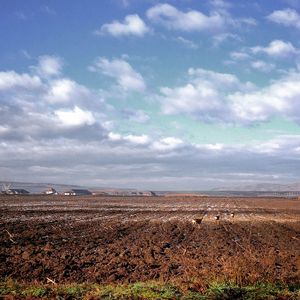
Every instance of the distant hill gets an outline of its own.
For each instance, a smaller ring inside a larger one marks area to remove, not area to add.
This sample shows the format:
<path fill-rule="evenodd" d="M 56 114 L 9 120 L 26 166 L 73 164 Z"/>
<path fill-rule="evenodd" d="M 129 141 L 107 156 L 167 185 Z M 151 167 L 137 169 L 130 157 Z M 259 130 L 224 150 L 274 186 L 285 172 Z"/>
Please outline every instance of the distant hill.
<path fill-rule="evenodd" d="M 46 190 L 51 187 L 60 193 L 72 189 L 88 189 L 93 192 L 98 193 L 105 193 L 113 195 L 113 194 L 134 195 L 139 193 L 137 192 L 147 192 L 135 189 L 116 188 L 102 187 L 91 187 L 75 185 L 62 184 L 44 183 L 12 182 L 4 181 L 0 181 L 0 193 L 3 185 L 11 184 L 11 188 L 21 189 L 25 189 L 31 193 L 36 194 L 42 193 Z M 220 187 L 212 189 L 205 191 L 176 191 L 177 194 L 189 194 L 193 193 L 199 195 L 217 195 L 224 191 L 239 192 L 273 192 L 300 191 L 300 183 L 281 184 L 265 183 L 260 183 L 256 184 L 242 185 L 237 185 L 224 187 Z M 176 193 L 173 191 L 153 191 L 158 195 L 163 195 L 171 193 L 171 194 Z"/>
<path fill-rule="evenodd" d="M 300 191 L 300 183 L 279 184 L 269 183 L 260 183 L 256 184 L 242 185 L 237 185 L 229 187 L 222 187 L 213 189 L 210 191 L 249 191 L 266 192 L 270 191 L 271 192 L 292 191 Z"/>

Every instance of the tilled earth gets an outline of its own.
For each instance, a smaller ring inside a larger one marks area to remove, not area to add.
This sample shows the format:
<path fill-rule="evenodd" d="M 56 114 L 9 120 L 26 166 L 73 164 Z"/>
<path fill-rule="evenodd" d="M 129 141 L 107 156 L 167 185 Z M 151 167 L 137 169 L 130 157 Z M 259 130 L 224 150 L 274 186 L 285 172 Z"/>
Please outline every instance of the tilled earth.
<path fill-rule="evenodd" d="M 0 201 L 0 276 L 2 281 L 8 278 L 25 282 L 46 282 L 50 280 L 61 283 L 73 282 L 124 283 L 151 280 L 173 281 L 186 284 L 201 285 L 212 280 L 231 280 L 243 284 L 261 281 L 290 283 L 300 283 L 300 200 L 287 199 L 170 197 L 118 197 L 10 196 L 1 195 Z M 201 224 L 194 224 L 190 221 L 195 218 L 203 219 Z M 214 219 L 215 215 L 221 216 L 219 222 Z"/>

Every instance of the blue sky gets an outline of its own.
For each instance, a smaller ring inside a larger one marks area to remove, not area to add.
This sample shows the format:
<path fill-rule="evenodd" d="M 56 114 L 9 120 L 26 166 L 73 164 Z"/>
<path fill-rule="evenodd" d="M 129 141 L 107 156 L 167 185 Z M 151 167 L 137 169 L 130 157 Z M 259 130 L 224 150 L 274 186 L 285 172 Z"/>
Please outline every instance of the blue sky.
<path fill-rule="evenodd" d="M 261 182 L 285 183 L 299 181 L 300 125 L 300 6 L 299 1 L 289 0 L 263 1 L 183 0 L 161 1 L 148 0 L 58 1 L 0 1 L 0 180 L 69 183 L 97 186 L 134 187 L 144 189 L 184 189 L 191 190 L 244 185 Z"/>

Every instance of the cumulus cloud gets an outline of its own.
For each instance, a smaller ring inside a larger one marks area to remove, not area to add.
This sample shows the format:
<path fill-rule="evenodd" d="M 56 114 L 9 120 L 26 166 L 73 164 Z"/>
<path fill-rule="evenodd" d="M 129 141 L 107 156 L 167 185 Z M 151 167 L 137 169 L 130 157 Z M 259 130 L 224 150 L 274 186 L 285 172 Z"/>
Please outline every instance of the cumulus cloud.
<path fill-rule="evenodd" d="M 162 110 L 164 114 L 187 114 L 207 121 L 218 120 L 223 120 L 230 119 L 230 111 L 226 99 L 226 95 L 233 90 L 247 90 L 252 88 L 252 83 L 241 83 L 239 79 L 234 75 L 226 73 L 220 73 L 208 70 L 197 68 L 199 69 L 190 68 L 188 71 L 190 82 L 185 85 L 173 88 L 165 87 L 161 88 L 162 98 L 161 96 Z"/>
<path fill-rule="evenodd" d="M 252 47 L 251 50 L 254 54 L 262 53 L 266 54 L 271 57 L 277 58 L 281 58 L 290 57 L 294 55 L 299 53 L 299 50 L 295 48 L 291 42 L 287 42 L 280 40 L 273 40 L 268 46 L 264 47 L 260 46 Z"/>
<path fill-rule="evenodd" d="M 136 14 L 132 15 L 130 15 L 126 16 L 123 22 L 118 21 L 116 20 L 111 23 L 105 24 L 101 26 L 100 30 L 96 30 L 96 34 L 107 34 L 111 35 L 115 37 L 126 36 L 134 36 L 141 37 L 145 35 L 146 33 L 151 32 L 149 28 L 140 17 Z"/>
<path fill-rule="evenodd" d="M 85 87 L 68 78 L 60 78 L 55 80 L 51 80 L 48 84 L 47 95 L 46 93 L 45 98 L 49 103 L 54 104 L 62 104 L 66 103 L 73 102 L 78 99 L 90 98 L 90 93 L 88 89 Z"/>
<path fill-rule="evenodd" d="M 218 110 L 220 108 L 220 104 L 217 92 L 213 88 L 210 83 L 204 83 L 200 85 L 187 84 L 183 86 L 171 89 L 166 87 L 161 88 L 161 93 L 163 94 L 162 105 L 162 109 L 164 114 L 177 114 L 186 113 L 191 114 L 203 112 L 204 114 L 209 112 Z"/>
<path fill-rule="evenodd" d="M 58 110 L 54 111 L 54 113 L 62 124 L 66 126 L 77 126 L 88 125 L 92 125 L 95 123 L 95 119 L 92 113 L 92 112 L 85 110 L 82 109 L 77 106 L 76 106 L 71 110 Z"/>
<path fill-rule="evenodd" d="M 172 151 L 181 147 L 185 145 L 185 144 L 181 139 L 174 137 L 165 137 L 153 142 L 152 147 L 154 150 L 163 151 Z"/>
<path fill-rule="evenodd" d="M 275 116 L 284 116 L 295 121 L 300 122 L 299 115 L 298 100 L 300 96 L 300 73 L 290 73 L 282 78 L 273 82 L 267 87 L 253 91 L 249 93 L 243 93 L 239 92 L 229 95 L 230 104 L 235 116 L 241 120 L 248 121 L 265 121 Z"/>
<path fill-rule="evenodd" d="M 251 66 L 253 69 L 268 73 L 268 72 L 272 71 L 275 67 L 275 65 L 271 63 L 267 63 L 267 62 L 261 60 L 257 60 L 252 62 L 251 61 Z"/>
<path fill-rule="evenodd" d="M 115 79 L 118 83 L 120 87 L 121 87 L 126 91 L 143 91 L 147 88 L 144 80 L 141 74 L 135 70 L 133 68 L 128 62 L 122 59 L 115 59 L 109 60 L 103 57 L 99 57 L 89 69 L 95 72 L 99 72 L 105 75 Z"/>
<path fill-rule="evenodd" d="M 35 67 L 34 68 L 38 73 L 39 75 L 44 76 L 56 76 L 61 74 L 63 63 L 62 59 L 59 57 L 55 56 L 43 55 L 45 56 L 40 56 L 38 59 L 38 65 Z"/>
<path fill-rule="evenodd" d="M 132 134 L 124 136 L 124 140 L 127 141 L 131 142 L 135 144 L 141 145 L 148 144 L 150 140 L 151 139 L 147 136 L 149 135 L 142 134 L 144 135 L 130 135 Z"/>
<path fill-rule="evenodd" d="M 166 152 L 172 152 L 188 145 L 188 144 L 181 139 L 177 137 L 171 137 L 173 136 L 165 137 L 160 137 L 150 136 L 145 134 L 141 135 L 135 135 L 131 134 L 125 135 L 113 132 L 109 132 L 108 137 L 109 141 L 118 142 L 129 143 L 138 146 L 142 145 L 148 148 L 149 151 L 156 151 L 157 153 Z"/>
<path fill-rule="evenodd" d="M 170 30 L 176 30 L 186 32 L 191 32 L 195 31 L 202 32 L 218 33 L 218 37 L 215 37 L 215 43 L 219 42 L 220 43 L 228 39 L 240 40 L 240 36 L 227 31 L 231 28 L 238 28 L 242 26 L 253 26 L 257 25 L 257 21 L 252 18 L 236 18 L 232 17 L 228 9 L 231 7 L 228 2 L 220 1 L 210 1 L 212 8 L 208 15 L 196 10 L 191 10 L 183 11 L 170 4 L 165 3 L 157 4 L 147 10 L 146 15 L 151 22 L 161 25 Z"/>
<path fill-rule="evenodd" d="M 53 139 L 65 138 L 86 140 L 94 138 L 99 139 L 103 138 L 105 131 L 105 127 L 106 120 L 104 114 L 106 107 L 101 96 L 98 92 L 81 85 L 69 78 L 62 77 L 61 68 L 51 63 L 43 64 L 44 58 L 48 61 L 49 56 L 42 56 L 43 59 L 39 58 L 39 63 L 35 66 L 29 67 L 29 72 L 21 74 L 13 71 L 0 72 L 0 112 L 1 116 L 0 127 L 0 137 L 2 141 L 10 140 L 17 141 Z M 96 113 L 91 111 L 96 107 L 98 108 Z M 52 67 L 46 68 L 46 65 Z"/>
<path fill-rule="evenodd" d="M 278 40 L 272 40 L 268 45 L 264 46 L 259 45 L 252 47 L 244 47 L 238 51 L 234 51 L 230 52 L 230 60 L 224 61 L 229 64 L 232 64 L 243 61 L 248 61 L 250 64 L 250 68 L 258 70 L 264 72 L 269 72 L 275 68 L 274 64 L 260 58 L 263 55 L 271 59 L 283 60 L 284 59 L 289 60 L 294 59 L 298 57 L 300 53 L 300 49 L 295 47 L 292 43 L 288 41 Z M 253 59 L 251 63 L 250 59 Z"/>
<path fill-rule="evenodd" d="M 127 135 L 122 135 L 118 133 L 113 132 L 109 132 L 108 135 L 109 140 L 116 142 L 128 142 L 132 144 L 139 145 L 144 145 L 149 144 L 151 140 L 148 135 L 142 134 L 144 135 L 135 135 L 131 134 Z"/>
<path fill-rule="evenodd" d="M 226 22 L 223 16 L 216 12 L 208 16 L 199 11 L 192 10 L 185 12 L 179 10 L 173 6 L 169 4 L 158 4 L 148 9 L 147 14 L 148 19 L 155 23 L 160 24 L 171 30 L 192 31 L 216 31 L 224 29 L 225 24 Z"/>
<path fill-rule="evenodd" d="M 42 82 L 40 78 L 39 77 L 35 75 L 25 74 L 21 74 L 17 73 L 14 71 L 7 71 L 5 72 L 0 72 L 0 90 L 7 90 L 17 88 L 22 88 L 26 89 L 39 88 L 42 86 Z"/>
<path fill-rule="evenodd" d="M 72 94 L 76 85 L 75 82 L 69 79 L 60 79 L 52 82 L 47 96 L 48 100 L 52 103 L 56 103 L 69 102 Z"/>
<path fill-rule="evenodd" d="M 161 95 L 160 100 L 163 114 L 186 114 L 205 121 L 227 122 L 232 123 L 247 124 L 255 122 L 262 122 L 267 121 L 275 117 L 283 117 L 300 123 L 298 99 L 300 98 L 300 73 L 291 71 L 263 88 L 260 88 L 248 82 L 242 83 L 238 78 L 231 74 L 219 73 L 201 69 L 189 69 L 190 81 L 185 85 L 173 88 L 165 87 L 161 88 Z M 255 67 L 262 68 L 268 68 L 273 67 L 258 61 Z"/>
<path fill-rule="evenodd" d="M 300 29 L 300 16 L 297 11 L 293 9 L 288 8 L 286 9 L 273 11 L 270 15 L 267 16 L 267 19 L 275 23 L 288 27 L 294 27 L 298 29 Z"/>

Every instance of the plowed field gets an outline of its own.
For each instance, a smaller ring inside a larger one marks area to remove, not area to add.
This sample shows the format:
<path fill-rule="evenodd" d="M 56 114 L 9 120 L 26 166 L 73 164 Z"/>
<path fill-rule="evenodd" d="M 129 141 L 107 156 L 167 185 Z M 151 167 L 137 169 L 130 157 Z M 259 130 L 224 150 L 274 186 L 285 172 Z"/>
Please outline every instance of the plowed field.
<path fill-rule="evenodd" d="M 26 282 L 45 282 L 49 279 L 60 283 L 75 282 L 122 283 L 151 280 L 173 281 L 184 284 L 201 284 L 213 280 L 231 280 L 243 284 L 261 281 L 292 283 L 300 283 L 300 200 L 292 199 L 248 198 L 152 197 L 99 197 L 95 196 L 81 197 L 47 196 L 6 196 L 0 195 L 0 276 L 2 281 L 8 278 Z M 195 218 L 203 219 L 201 224 L 194 224 L 190 221 Z M 220 215 L 220 220 L 215 220 L 216 215 Z"/>

